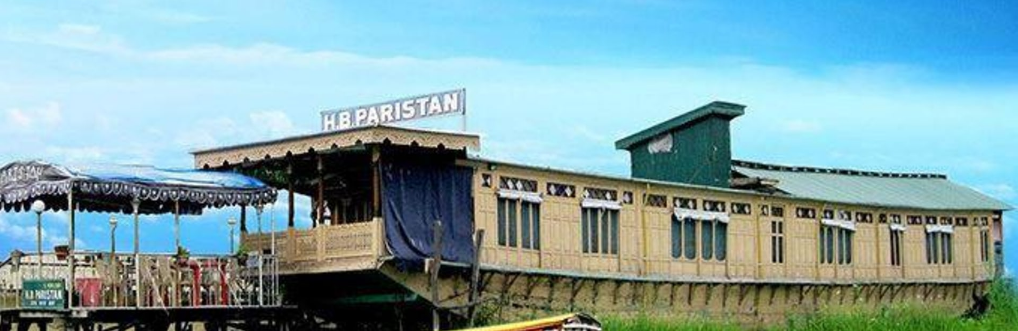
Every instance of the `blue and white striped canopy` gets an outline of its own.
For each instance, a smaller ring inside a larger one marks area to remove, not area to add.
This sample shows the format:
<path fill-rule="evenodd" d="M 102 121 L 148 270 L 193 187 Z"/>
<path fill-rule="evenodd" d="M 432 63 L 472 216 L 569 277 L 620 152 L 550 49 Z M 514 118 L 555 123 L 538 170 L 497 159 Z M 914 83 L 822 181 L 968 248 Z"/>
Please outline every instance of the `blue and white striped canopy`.
<path fill-rule="evenodd" d="M 272 203 L 276 200 L 276 190 L 257 179 L 234 173 L 197 170 L 175 170 L 133 165 L 99 165 L 63 166 L 37 161 L 11 163 L 0 169 L 0 203 L 5 211 L 26 211 L 34 200 L 45 201 L 49 210 L 66 210 L 69 198 L 73 197 L 77 210 L 104 212 L 131 212 L 133 200 L 141 203 L 139 212 L 146 214 L 179 212 L 183 214 L 198 214 L 204 208 L 243 205 L 254 206 Z"/>

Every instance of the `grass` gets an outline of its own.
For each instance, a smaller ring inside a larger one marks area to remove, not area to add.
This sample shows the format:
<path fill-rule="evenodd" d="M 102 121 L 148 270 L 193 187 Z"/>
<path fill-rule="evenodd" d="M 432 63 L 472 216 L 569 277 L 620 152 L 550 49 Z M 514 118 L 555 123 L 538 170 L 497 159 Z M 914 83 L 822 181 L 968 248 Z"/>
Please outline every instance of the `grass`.
<path fill-rule="evenodd" d="M 978 318 L 963 318 L 961 312 L 952 315 L 917 307 L 904 306 L 885 308 L 877 312 L 839 313 L 802 315 L 789 318 L 785 323 L 757 329 L 762 330 L 818 331 L 895 330 L 949 331 L 984 330 L 1018 330 L 1018 294 L 1012 281 L 1002 280 L 993 284 L 989 294 L 992 307 L 988 313 Z M 733 322 L 659 318 L 643 316 L 635 317 L 608 317 L 603 319 L 605 331 L 627 331 L 631 330 L 652 331 L 715 331 L 744 330 L 745 326 Z"/>

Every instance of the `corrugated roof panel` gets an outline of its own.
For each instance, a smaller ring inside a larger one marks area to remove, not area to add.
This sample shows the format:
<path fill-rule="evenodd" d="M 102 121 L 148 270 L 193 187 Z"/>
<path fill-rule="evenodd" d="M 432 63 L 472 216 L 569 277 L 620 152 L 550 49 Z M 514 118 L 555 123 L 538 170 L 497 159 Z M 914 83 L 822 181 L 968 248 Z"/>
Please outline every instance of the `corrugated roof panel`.
<path fill-rule="evenodd" d="M 874 175 L 853 175 L 814 171 L 795 171 L 777 167 L 773 169 L 762 169 L 740 166 L 733 166 L 733 170 L 747 176 L 774 179 L 778 180 L 777 188 L 797 197 L 848 204 L 857 204 L 937 210 L 1011 210 L 1011 206 L 972 189 L 952 182 L 941 176 L 923 176 L 914 178 Z"/>

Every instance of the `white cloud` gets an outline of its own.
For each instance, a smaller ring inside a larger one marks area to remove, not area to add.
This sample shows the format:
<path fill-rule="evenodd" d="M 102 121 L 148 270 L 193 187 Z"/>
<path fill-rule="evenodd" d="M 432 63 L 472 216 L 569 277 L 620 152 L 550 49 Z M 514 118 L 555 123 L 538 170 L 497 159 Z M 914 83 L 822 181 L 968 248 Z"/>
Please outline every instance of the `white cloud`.
<path fill-rule="evenodd" d="M 255 112 L 250 114 L 251 128 L 263 128 L 265 132 L 265 138 L 277 138 L 295 134 L 297 131 L 293 123 L 287 114 L 280 111 L 263 111 L 261 112 Z"/>
<path fill-rule="evenodd" d="M 6 112 L 7 125 L 12 129 L 22 131 L 27 131 L 35 129 L 52 129 L 61 122 L 63 116 L 60 103 L 51 101 L 42 106 L 31 108 L 10 108 Z"/>
<path fill-rule="evenodd" d="M 1018 197 L 1018 192 L 1016 192 L 1015 188 L 1008 184 L 1004 183 L 998 183 L 994 184 L 986 184 L 977 186 L 976 188 L 983 193 L 998 199 L 1003 200 L 1011 200 Z"/>
<path fill-rule="evenodd" d="M 87 147 L 71 147 L 51 146 L 46 148 L 45 153 L 48 159 L 53 161 L 65 163 L 95 163 L 103 161 L 107 156 L 101 148 L 89 146 Z"/>
<path fill-rule="evenodd" d="M 214 17 L 185 12 L 166 10 L 157 10 L 151 12 L 150 17 L 159 22 L 171 24 L 188 24 L 205 23 L 213 21 Z"/>
<path fill-rule="evenodd" d="M 235 47 L 213 44 L 196 45 L 174 48 L 147 50 L 135 48 L 127 43 L 118 35 L 105 33 L 100 26 L 76 24 L 60 24 L 55 30 L 47 32 L 29 32 L 23 31 L 9 32 L 0 39 L 21 43 L 42 45 L 142 60 L 238 65 L 280 65 L 302 67 L 315 67 L 335 65 L 403 67 L 412 67 L 425 64 L 442 63 L 455 63 L 474 67 L 499 63 L 491 60 L 478 58 L 450 58 L 438 60 L 424 60 L 407 56 L 373 57 L 347 52 L 331 50 L 306 51 L 273 43 L 255 43 L 247 46 Z M 202 16 L 195 16 L 190 19 L 196 19 Z"/>
<path fill-rule="evenodd" d="M 34 249 L 38 234 L 34 221 L 30 224 L 20 224 L 8 218 L 0 216 L 0 237 L 4 237 L 15 245 L 12 246 L 31 247 Z M 65 245 L 68 241 L 68 237 L 60 234 L 56 234 L 48 229 L 49 224 L 46 224 L 47 219 L 44 219 L 41 234 L 44 250 L 48 250 L 52 247 L 58 245 Z M 75 241 L 79 247 L 85 247 L 85 242 L 78 238 Z M 35 215 L 31 215 L 34 220 Z"/>
<path fill-rule="evenodd" d="M 10 41 L 30 44 L 45 45 L 61 48 L 115 55 L 129 55 L 134 52 L 127 48 L 118 36 L 103 33 L 101 26 L 66 23 L 57 26 L 55 30 L 44 32 L 9 31 L 1 38 Z"/>
<path fill-rule="evenodd" d="M 783 122 L 780 127 L 782 131 L 790 133 L 817 133 L 822 131 L 822 126 L 819 122 L 810 120 L 798 119 L 794 119 Z"/>
<path fill-rule="evenodd" d="M 36 238 L 36 230 L 34 226 L 23 225 L 17 224 L 1 216 L 0 217 L 0 236 L 6 237 L 11 240 L 17 242 L 34 242 Z"/>

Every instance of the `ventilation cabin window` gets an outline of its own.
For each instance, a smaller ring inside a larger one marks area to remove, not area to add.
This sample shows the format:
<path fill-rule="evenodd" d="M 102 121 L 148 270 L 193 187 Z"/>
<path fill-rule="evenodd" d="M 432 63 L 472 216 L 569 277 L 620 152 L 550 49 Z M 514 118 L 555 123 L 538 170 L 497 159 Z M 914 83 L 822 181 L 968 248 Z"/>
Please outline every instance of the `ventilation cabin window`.
<path fill-rule="evenodd" d="M 499 246 L 528 249 L 540 250 L 541 244 L 540 206 L 542 199 L 537 190 L 537 185 L 536 181 L 506 177 L 500 177 L 496 217 L 497 242 Z"/>

